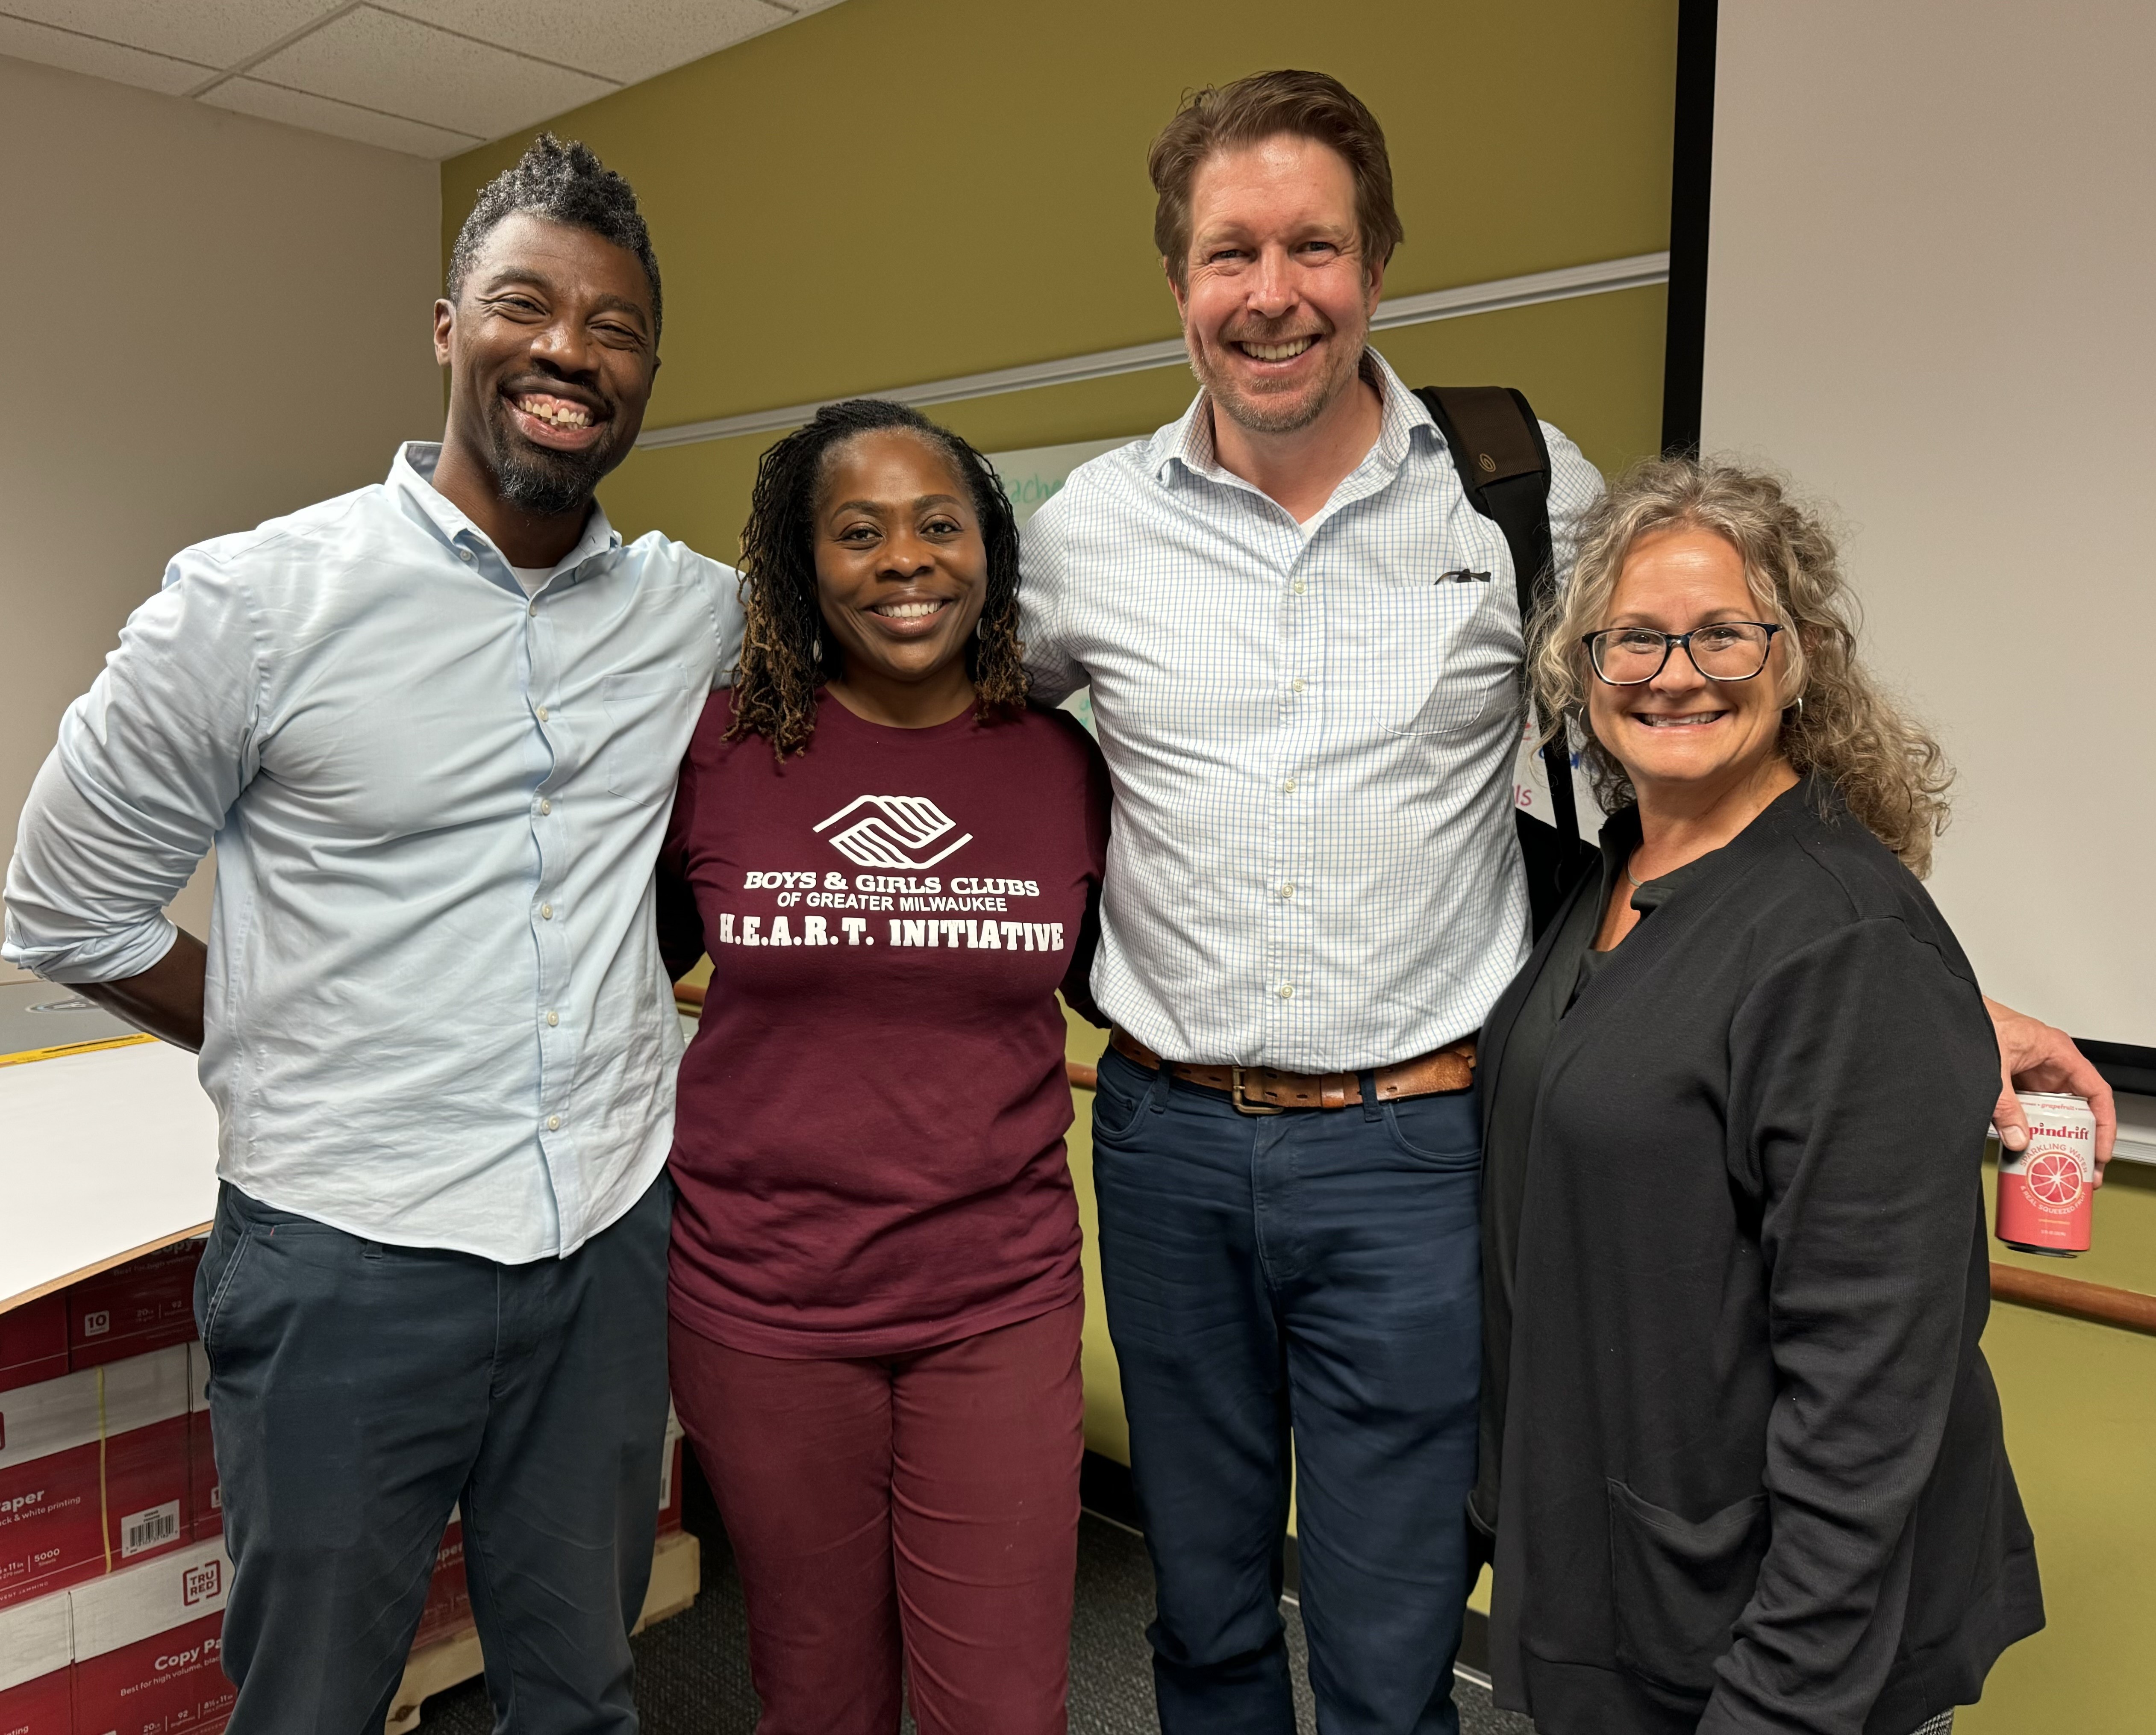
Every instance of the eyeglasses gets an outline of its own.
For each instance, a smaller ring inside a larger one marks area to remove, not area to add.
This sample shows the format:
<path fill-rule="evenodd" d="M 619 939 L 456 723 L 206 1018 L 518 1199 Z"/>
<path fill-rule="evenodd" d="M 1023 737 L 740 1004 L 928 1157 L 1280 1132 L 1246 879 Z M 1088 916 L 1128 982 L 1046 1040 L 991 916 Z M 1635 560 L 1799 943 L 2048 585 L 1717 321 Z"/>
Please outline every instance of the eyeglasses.
<path fill-rule="evenodd" d="M 1713 624 L 1677 635 L 1639 628 L 1607 629 L 1583 636 L 1595 675 L 1608 685 L 1640 685 L 1658 677 L 1675 649 L 1681 645 L 1697 672 L 1709 681 L 1735 682 L 1755 678 L 1765 666 L 1774 635 L 1784 629 L 1780 625 L 1743 621 Z"/>

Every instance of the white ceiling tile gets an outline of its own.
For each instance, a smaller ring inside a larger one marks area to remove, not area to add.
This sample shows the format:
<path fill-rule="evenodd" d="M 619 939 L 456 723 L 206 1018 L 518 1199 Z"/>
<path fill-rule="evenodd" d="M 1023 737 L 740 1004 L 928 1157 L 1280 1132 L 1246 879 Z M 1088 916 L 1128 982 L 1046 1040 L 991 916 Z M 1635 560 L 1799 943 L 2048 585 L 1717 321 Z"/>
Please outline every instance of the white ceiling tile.
<path fill-rule="evenodd" d="M 587 0 L 382 0 L 388 9 L 474 37 L 626 83 L 636 82 L 788 23 L 804 5 L 770 0 L 616 0 L 598 6 Z"/>
<path fill-rule="evenodd" d="M 333 12 L 340 0 L 0 0 L 0 11 L 213 68 L 228 68 Z"/>
<path fill-rule="evenodd" d="M 207 104 L 418 157 L 438 159 L 465 151 L 482 141 L 478 136 L 455 132 L 245 78 L 234 78 L 218 85 L 202 99 Z"/>
<path fill-rule="evenodd" d="M 171 95 L 180 95 L 197 86 L 212 74 L 203 66 L 0 14 L 0 54 Z"/>
<path fill-rule="evenodd" d="M 249 69 L 258 80 L 484 138 L 493 138 L 603 95 L 615 87 L 610 81 L 551 65 L 367 7 L 337 18 Z"/>

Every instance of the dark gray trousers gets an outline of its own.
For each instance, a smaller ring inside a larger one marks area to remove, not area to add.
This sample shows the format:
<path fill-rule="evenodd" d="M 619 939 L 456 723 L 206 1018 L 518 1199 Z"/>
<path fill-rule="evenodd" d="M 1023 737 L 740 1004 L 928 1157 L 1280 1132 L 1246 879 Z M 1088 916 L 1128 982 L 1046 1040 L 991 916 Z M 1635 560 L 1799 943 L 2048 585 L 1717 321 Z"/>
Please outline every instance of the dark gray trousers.
<path fill-rule="evenodd" d="M 229 1735 L 379 1735 L 420 1618 L 433 1562 L 453 1506 L 461 1503 L 466 1568 L 501 1735 L 635 1735 L 629 1630 L 640 1612 L 650 1569 L 667 1401 L 665 1283 L 671 1184 L 663 1175 L 630 1212 L 567 1259 L 506 1266 L 471 1255 L 372 1243 L 223 1188 L 198 1281 L 195 1312 L 211 1370 L 208 1394 L 228 1548 L 235 1569 L 223 1626 L 223 1664 L 239 1691 Z"/>

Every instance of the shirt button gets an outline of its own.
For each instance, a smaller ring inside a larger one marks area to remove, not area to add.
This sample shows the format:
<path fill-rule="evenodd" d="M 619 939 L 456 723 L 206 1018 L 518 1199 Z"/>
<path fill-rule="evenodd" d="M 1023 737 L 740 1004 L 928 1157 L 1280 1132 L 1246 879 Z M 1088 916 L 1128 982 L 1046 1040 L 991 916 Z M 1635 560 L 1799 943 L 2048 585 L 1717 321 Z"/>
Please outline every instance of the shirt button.
<path fill-rule="evenodd" d="M 1291 689 L 1294 692 L 1301 693 L 1306 690 L 1306 681 L 1301 678 L 1296 678 L 1291 683 Z"/>
<path fill-rule="evenodd" d="M 459 559 L 468 564 L 473 562 L 474 557 L 470 550 L 467 548 L 459 548 Z"/>
<path fill-rule="evenodd" d="M 552 815 L 551 799 L 542 798 L 539 803 L 539 811 L 542 816 Z"/>
<path fill-rule="evenodd" d="M 551 1132 L 559 1130 L 561 1124 L 561 1117 L 557 1115 L 552 1115 L 548 1117 L 547 1123 L 547 1129 Z"/>
<path fill-rule="evenodd" d="M 546 1023 L 550 1028 L 558 1026 L 559 1021 L 559 1016 L 557 1011 L 549 1010 L 546 1016 Z"/>
<path fill-rule="evenodd" d="M 1295 896 L 1296 891 L 1296 886 L 1293 883 L 1283 884 L 1281 889 L 1281 896 L 1284 898 L 1291 899 Z"/>
<path fill-rule="evenodd" d="M 536 616 L 539 611 L 538 603 L 535 598 L 528 605 L 527 612 L 529 615 Z"/>
<path fill-rule="evenodd" d="M 543 920 L 547 920 L 551 921 L 553 912 L 551 902 L 546 902 L 541 906 L 540 913 Z"/>
<path fill-rule="evenodd" d="M 1292 593 L 1299 596 L 1306 593 L 1306 584 L 1301 581 L 1295 581 L 1291 587 Z"/>
<path fill-rule="evenodd" d="M 1280 787 L 1283 793 L 1294 793 L 1297 787 L 1296 778 L 1291 778 L 1282 781 Z"/>
<path fill-rule="evenodd" d="M 1279 988 L 1278 992 L 1280 997 L 1285 999 L 1292 998 L 1295 990 L 1292 983 L 1284 983 Z"/>
<path fill-rule="evenodd" d="M 549 720 L 550 713 L 548 707 L 542 705 L 536 707 L 536 714 L 538 720 L 543 723 Z"/>

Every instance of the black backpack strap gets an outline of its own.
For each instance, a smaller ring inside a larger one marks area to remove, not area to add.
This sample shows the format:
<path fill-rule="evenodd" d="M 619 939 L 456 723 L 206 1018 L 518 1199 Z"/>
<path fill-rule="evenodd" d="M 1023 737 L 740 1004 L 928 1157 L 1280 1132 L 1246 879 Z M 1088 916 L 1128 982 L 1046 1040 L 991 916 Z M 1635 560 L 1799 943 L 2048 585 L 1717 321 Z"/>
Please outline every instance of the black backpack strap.
<path fill-rule="evenodd" d="M 1414 391 L 1442 434 L 1471 505 L 1498 526 L 1512 557 L 1523 639 L 1541 610 L 1553 600 L 1553 543 L 1548 512 L 1550 460 L 1540 424 L 1527 399 L 1517 390 L 1498 387 L 1425 387 Z M 1541 750 L 1550 789 L 1553 823 L 1559 837 L 1573 844 L 1581 839 L 1573 786 L 1568 746 L 1561 731 Z"/>

